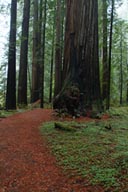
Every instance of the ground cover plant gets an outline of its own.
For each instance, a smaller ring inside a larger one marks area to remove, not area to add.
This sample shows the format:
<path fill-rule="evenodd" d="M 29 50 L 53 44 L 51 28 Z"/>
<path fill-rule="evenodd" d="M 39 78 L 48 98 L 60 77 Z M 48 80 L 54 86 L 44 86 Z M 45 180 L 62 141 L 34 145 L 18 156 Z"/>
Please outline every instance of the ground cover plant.
<path fill-rule="evenodd" d="M 0 119 L 8 117 L 13 115 L 17 113 L 22 113 L 26 111 L 27 109 L 25 108 L 20 109 L 20 108 L 16 110 L 0 110 Z M 29 110 L 30 109 L 28 109 L 28 110 Z"/>
<path fill-rule="evenodd" d="M 67 122 L 64 121 L 59 123 L 65 126 L 74 127 L 75 131 L 63 130 L 55 128 L 55 122 L 50 122 L 46 123 L 41 127 L 41 131 L 46 137 L 48 143 L 56 157 L 58 164 L 61 165 L 66 173 L 68 173 L 69 177 L 75 177 L 77 176 L 86 180 L 85 185 L 102 185 L 106 191 L 110 191 L 117 192 L 121 191 L 125 192 L 128 191 L 128 108 L 124 107 L 116 109 L 116 108 L 109 110 L 110 118 L 106 120 L 94 120 L 83 122 L 77 122 L 73 121 Z"/>
<path fill-rule="evenodd" d="M 18 112 L 15 110 L 11 110 L 13 111 L 9 110 L 11 111 L 1 110 L 0 111 L 0 118 L 5 118 Z"/>

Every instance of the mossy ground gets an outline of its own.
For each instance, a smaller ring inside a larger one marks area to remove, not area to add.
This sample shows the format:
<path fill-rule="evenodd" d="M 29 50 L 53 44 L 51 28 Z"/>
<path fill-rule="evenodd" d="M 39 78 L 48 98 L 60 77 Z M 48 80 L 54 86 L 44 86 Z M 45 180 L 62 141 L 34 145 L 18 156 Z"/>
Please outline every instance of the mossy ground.
<path fill-rule="evenodd" d="M 108 112 L 110 115 L 110 119 L 106 120 L 93 120 L 89 122 L 80 123 L 74 122 L 62 122 L 70 127 L 74 125 L 74 126 L 78 127 L 76 132 L 71 132 L 62 130 L 58 130 L 54 128 L 54 122 L 44 123 L 41 129 L 42 134 L 46 136 L 48 143 L 56 157 L 58 162 L 64 169 L 64 171 L 68 172 L 69 176 L 78 175 L 88 180 L 88 184 L 95 185 L 102 185 L 105 189 L 105 191 L 124 191 L 122 192 L 128 191 L 128 110 L 127 106 L 122 108 L 116 108 L 112 109 Z M 111 125 L 111 129 L 107 129 L 107 125 Z"/>

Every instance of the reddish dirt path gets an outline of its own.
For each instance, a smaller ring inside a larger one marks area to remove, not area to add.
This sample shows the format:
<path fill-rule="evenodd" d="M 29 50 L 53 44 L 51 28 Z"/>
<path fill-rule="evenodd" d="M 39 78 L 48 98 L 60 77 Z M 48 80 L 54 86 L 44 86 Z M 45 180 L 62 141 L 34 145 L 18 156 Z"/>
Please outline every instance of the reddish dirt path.
<path fill-rule="evenodd" d="M 47 110 L 35 109 L 37 110 L 29 111 L 22 113 L 16 114 L 0 121 L 0 192 L 102 192 L 101 188 L 93 187 L 86 187 L 84 182 L 80 183 L 76 182 L 75 178 L 70 180 L 64 175 L 62 170 L 57 166 L 55 158 L 51 154 L 47 147 L 45 142 L 40 134 L 39 127 L 42 122 L 49 121 L 53 119 L 51 110 Z"/>

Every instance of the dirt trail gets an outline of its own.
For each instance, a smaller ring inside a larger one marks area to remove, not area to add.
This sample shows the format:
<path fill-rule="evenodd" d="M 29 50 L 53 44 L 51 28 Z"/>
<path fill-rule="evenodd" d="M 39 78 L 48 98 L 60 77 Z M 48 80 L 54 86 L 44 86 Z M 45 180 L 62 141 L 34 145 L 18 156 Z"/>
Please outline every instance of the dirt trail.
<path fill-rule="evenodd" d="M 55 158 L 51 154 L 47 147 L 45 142 L 39 132 L 39 127 L 43 121 L 44 122 L 49 121 L 53 119 L 52 114 L 52 110 L 34 109 L 36 110 L 29 111 L 22 113 L 16 114 L 10 117 L 1 120 L 0 123 L 0 192 L 97 192 L 103 191 L 99 188 L 90 187 L 86 187 L 84 182 L 80 183 L 73 179 L 68 179 L 63 173 L 62 169 L 57 166 Z"/>

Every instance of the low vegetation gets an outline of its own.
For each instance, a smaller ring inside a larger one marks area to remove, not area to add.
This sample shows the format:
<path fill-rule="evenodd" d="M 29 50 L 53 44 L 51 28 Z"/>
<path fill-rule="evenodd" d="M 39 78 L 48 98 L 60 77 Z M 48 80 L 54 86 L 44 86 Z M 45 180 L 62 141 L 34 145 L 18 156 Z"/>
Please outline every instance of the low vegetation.
<path fill-rule="evenodd" d="M 5 118 L 18 112 L 16 110 L 12 111 L 14 110 L 10 111 L 12 110 L 8 111 L 4 110 L 0 110 L 0 118 Z"/>
<path fill-rule="evenodd" d="M 27 109 L 25 108 L 21 108 L 23 109 L 11 110 L 0 110 L 0 118 L 5 118 L 9 116 L 13 115 L 17 113 L 25 112 Z"/>
<path fill-rule="evenodd" d="M 80 176 L 86 180 L 86 184 L 97 185 L 102 185 L 105 189 L 105 191 L 110 191 L 117 192 L 121 191 L 125 192 L 128 191 L 128 108 L 124 108 L 112 109 L 109 112 L 110 116 L 110 120 L 94 120 L 82 123 L 72 122 L 63 122 L 64 127 L 74 127 L 77 131 L 67 131 L 67 129 L 63 129 L 63 130 L 55 128 L 55 122 L 50 122 L 43 124 L 41 130 L 42 134 L 46 136 L 47 141 L 53 152 L 56 157 L 58 164 L 62 166 L 69 176 Z"/>

